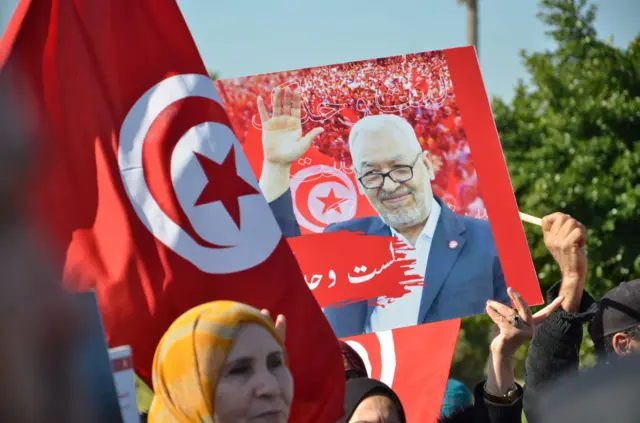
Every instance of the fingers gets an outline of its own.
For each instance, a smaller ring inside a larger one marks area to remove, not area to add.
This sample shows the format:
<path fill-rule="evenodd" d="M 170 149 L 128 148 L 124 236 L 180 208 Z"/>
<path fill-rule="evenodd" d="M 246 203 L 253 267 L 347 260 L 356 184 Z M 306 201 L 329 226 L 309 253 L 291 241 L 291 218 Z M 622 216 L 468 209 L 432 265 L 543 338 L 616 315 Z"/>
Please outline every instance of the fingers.
<path fill-rule="evenodd" d="M 299 147 L 302 151 L 302 153 L 306 152 L 312 143 L 315 138 L 325 130 L 322 128 L 314 128 L 308 133 L 300 139 L 299 146 Z"/>
<path fill-rule="evenodd" d="M 569 233 L 570 233 L 579 226 L 577 220 L 571 218 L 567 216 L 567 218 L 562 225 L 558 231 L 558 236 L 563 239 L 567 237 Z"/>
<path fill-rule="evenodd" d="M 563 215 L 565 214 L 559 212 L 555 212 L 550 215 L 544 216 L 542 219 L 542 227 L 545 232 L 549 232 L 553 225 L 556 221 L 566 215 Z"/>
<path fill-rule="evenodd" d="M 275 324 L 276 331 L 277 331 L 283 341 L 285 340 L 286 336 L 287 321 L 284 315 L 281 314 L 277 316 L 277 318 Z"/>
<path fill-rule="evenodd" d="M 274 118 L 280 116 L 282 113 L 282 90 L 278 87 L 274 89 L 272 97 L 272 101 L 273 115 Z"/>
<path fill-rule="evenodd" d="M 533 315 L 533 321 L 534 325 L 538 325 L 548 318 L 555 310 L 559 308 L 561 304 L 565 297 L 559 296 L 555 300 Z"/>
<path fill-rule="evenodd" d="M 276 319 L 274 325 L 276 330 L 284 342 L 285 339 L 287 322 L 285 316 L 281 314 L 279 314 Z M 261 314 L 262 314 L 271 320 L 271 316 L 269 310 L 265 309 L 261 309 Z"/>
<path fill-rule="evenodd" d="M 519 293 L 511 288 L 508 288 L 508 294 L 513 302 L 521 318 L 530 326 L 533 324 L 533 317 L 529 306 L 528 305 Z"/>
<path fill-rule="evenodd" d="M 567 236 L 564 242 L 569 246 L 575 245 L 581 248 L 585 246 L 586 242 L 586 234 L 584 228 L 580 225 L 574 228 Z"/>
<path fill-rule="evenodd" d="M 515 312 L 512 308 L 505 305 L 496 301 L 490 300 L 487 302 L 487 306 L 490 307 L 498 313 L 508 319 L 514 316 Z"/>
<path fill-rule="evenodd" d="M 299 90 L 295 90 L 293 93 L 293 98 L 291 108 L 291 115 L 296 118 L 301 118 L 301 94 Z"/>
<path fill-rule="evenodd" d="M 503 326 L 506 322 L 508 324 L 505 317 L 494 309 L 491 305 L 487 304 L 486 308 L 486 312 L 498 328 L 499 327 Z"/>
<path fill-rule="evenodd" d="M 259 115 L 260 115 L 261 123 L 263 126 L 269 119 L 269 115 L 266 109 L 263 98 L 260 95 L 257 100 L 257 104 Z"/>
<path fill-rule="evenodd" d="M 292 93 L 289 87 L 287 87 L 284 92 L 284 99 L 282 109 L 283 115 L 287 116 L 291 114 L 292 106 Z"/>
<path fill-rule="evenodd" d="M 545 243 L 548 247 L 556 248 L 566 250 L 574 246 L 583 247 L 586 243 L 586 228 L 580 222 L 568 215 L 557 212 L 543 218 L 542 225 L 544 233 Z"/>
<path fill-rule="evenodd" d="M 560 230 L 562 226 L 568 218 L 568 216 L 564 214 L 560 213 L 558 213 L 559 216 L 555 219 L 551 227 L 550 232 L 549 230 L 550 235 L 554 236 L 557 235 Z"/>

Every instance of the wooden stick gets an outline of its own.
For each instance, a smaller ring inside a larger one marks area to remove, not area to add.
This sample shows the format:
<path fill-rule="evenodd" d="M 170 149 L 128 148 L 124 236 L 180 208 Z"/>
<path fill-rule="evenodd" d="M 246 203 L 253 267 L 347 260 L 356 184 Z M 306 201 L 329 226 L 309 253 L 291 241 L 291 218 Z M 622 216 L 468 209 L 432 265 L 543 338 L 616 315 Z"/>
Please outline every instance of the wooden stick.
<path fill-rule="evenodd" d="M 540 226 L 542 225 L 542 221 L 540 218 L 524 213 L 520 212 L 519 214 L 522 221 L 535 225 Z"/>

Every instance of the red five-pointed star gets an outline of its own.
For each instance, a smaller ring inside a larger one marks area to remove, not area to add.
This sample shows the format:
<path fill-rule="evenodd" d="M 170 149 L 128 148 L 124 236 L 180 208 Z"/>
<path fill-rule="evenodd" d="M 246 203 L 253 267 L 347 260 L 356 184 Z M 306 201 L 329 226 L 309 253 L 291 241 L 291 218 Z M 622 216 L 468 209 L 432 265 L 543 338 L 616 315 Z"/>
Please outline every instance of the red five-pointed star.
<path fill-rule="evenodd" d="M 255 194 L 260 194 L 257 190 L 238 175 L 235 160 L 235 151 L 233 146 L 221 164 L 219 164 L 205 156 L 196 152 L 194 154 L 207 178 L 209 180 L 193 206 L 198 206 L 218 201 L 220 201 L 239 229 L 240 229 L 240 212 L 239 197 Z"/>
<path fill-rule="evenodd" d="M 347 198 L 341 198 L 336 196 L 334 192 L 333 188 L 331 188 L 327 196 L 323 197 L 318 196 L 317 198 L 321 201 L 324 205 L 322 212 L 323 216 L 329 210 L 336 210 L 342 215 L 342 211 L 340 206 Z"/>

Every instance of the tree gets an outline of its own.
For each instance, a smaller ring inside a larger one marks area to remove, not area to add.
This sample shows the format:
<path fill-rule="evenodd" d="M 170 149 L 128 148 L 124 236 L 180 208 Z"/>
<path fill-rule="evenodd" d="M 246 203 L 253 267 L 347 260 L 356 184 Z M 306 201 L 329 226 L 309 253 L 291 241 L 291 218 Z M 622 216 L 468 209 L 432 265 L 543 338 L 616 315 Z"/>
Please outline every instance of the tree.
<path fill-rule="evenodd" d="M 594 25 L 597 8 L 586 0 L 542 0 L 539 16 L 549 27 L 548 35 L 557 43 L 553 51 L 522 53 L 524 64 L 532 80 L 529 86 L 520 81 L 515 89 L 515 95 L 510 104 L 495 98 L 492 107 L 519 207 L 522 211 L 539 216 L 562 210 L 584 223 L 588 229 L 588 254 L 590 266 L 586 289 L 597 299 L 620 282 L 640 277 L 640 141 L 640 34 L 625 48 L 615 48 L 610 40 L 598 39 Z M 488 354 L 486 341 L 490 327 L 487 318 L 478 317 L 464 320 L 452 374 L 471 384 L 481 377 L 477 370 L 483 368 Z M 526 225 L 526 233 L 543 292 L 560 278 L 559 270 L 544 246 L 539 228 Z M 587 337 L 582 349 L 583 365 L 592 362 L 592 346 Z M 518 373 L 522 375 L 525 351 L 520 351 Z"/>
<path fill-rule="evenodd" d="M 210 70 L 208 70 L 209 77 L 213 80 L 215 80 L 219 79 L 219 72 Z"/>

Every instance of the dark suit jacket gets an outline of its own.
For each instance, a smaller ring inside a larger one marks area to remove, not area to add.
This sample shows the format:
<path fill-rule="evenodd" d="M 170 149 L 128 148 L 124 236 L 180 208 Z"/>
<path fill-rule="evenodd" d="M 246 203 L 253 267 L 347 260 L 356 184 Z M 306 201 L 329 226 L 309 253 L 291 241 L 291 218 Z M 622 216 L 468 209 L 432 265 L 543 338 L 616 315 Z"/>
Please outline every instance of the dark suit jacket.
<path fill-rule="evenodd" d="M 510 304 L 506 291 L 506 285 L 490 227 L 489 222 L 457 215 L 436 198 L 442 209 L 436 228 L 428 259 L 425 280 L 418 317 L 418 323 L 427 323 L 480 314 L 484 314 L 487 299 L 491 299 Z M 363 301 L 339 307 L 325 307 L 325 314 L 338 338 L 362 334 L 365 330 L 365 324 L 375 308 Z M 334 232 L 344 230 L 380 236 L 392 236 L 391 229 L 378 217 L 366 217 L 333 224 L 326 228 L 324 232 Z M 282 231 L 286 237 L 300 236 L 300 229 L 295 219 L 290 191 L 288 191 L 270 204 Z M 450 241 L 457 241 L 457 248 L 449 248 Z"/>

